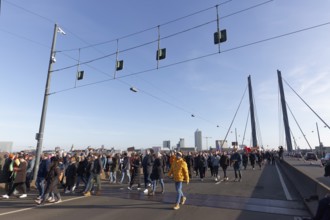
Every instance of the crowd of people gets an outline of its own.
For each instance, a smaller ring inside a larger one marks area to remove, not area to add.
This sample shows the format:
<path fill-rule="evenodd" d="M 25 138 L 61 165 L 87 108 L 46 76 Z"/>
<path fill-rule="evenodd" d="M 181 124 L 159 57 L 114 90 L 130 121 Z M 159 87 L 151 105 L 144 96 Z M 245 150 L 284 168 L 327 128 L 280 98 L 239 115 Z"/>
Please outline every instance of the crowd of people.
<path fill-rule="evenodd" d="M 165 193 L 165 187 L 164 180 L 166 175 L 173 179 L 177 195 L 173 209 L 177 210 L 187 201 L 182 190 L 182 186 L 183 182 L 189 183 L 192 178 L 199 179 L 203 182 L 206 177 L 206 171 L 210 171 L 210 177 L 217 184 L 223 181 L 228 181 L 227 168 L 232 165 L 234 172 L 233 182 L 242 182 L 242 176 L 241 169 L 247 170 L 249 165 L 253 171 L 257 167 L 261 168 L 264 163 L 271 165 L 275 165 L 275 159 L 277 152 L 270 151 L 262 152 L 257 150 L 238 152 L 235 148 L 229 152 L 224 151 L 206 152 L 189 152 L 185 153 L 174 151 L 168 153 L 154 152 L 150 149 L 143 154 L 136 152 L 131 152 L 129 156 L 127 152 L 119 153 L 92 153 L 94 152 L 57 153 L 51 154 L 45 153 L 41 155 L 40 162 L 35 183 L 38 193 L 35 203 L 42 206 L 45 202 L 56 203 L 62 202 L 61 197 L 60 190 L 63 189 L 63 193 L 80 193 L 85 196 L 97 195 L 101 195 L 101 175 L 111 184 L 127 184 L 127 189 L 131 191 L 136 184 L 136 190 L 142 190 L 141 181 L 143 177 L 143 192 L 151 196 L 155 195 L 157 188 L 157 184 L 160 183 L 161 193 Z M 15 154 L 10 153 L 4 155 L 1 159 L 0 182 L 5 184 L 5 189 L 6 194 L 2 195 L 2 199 L 9 199 L 13 194 L 21 199 L 27 197 L 30 190 L 34 172 L 35 164 L 35 156 L 31 154 L 23 152 L 19 152 Z M 318 215 L 319 217 L 322 210 L 329 210 L 325 208 L 330 197 L 329 195 L 324 199 L 320 201 Z M 223 173 L 222 178 L 220 178 L 220 167 Z"/>
<path fill-rule="evenodd" d="M 141 190 L 141 177 L 143 177 L 143 183 L 144 193 L 151 195 L 156 194 L 157 183 L 160 183 L 161 193 L 165 192 L 164 178 L 166 174 L 175 175 L 171 169 L 176 161 L 178 161 L 178 154 L 187 167 L 187 177 L 183 174 L 185 182 L 194 177 L 198 177 L 202 181 L 204 181 L 208 168 L 215 182 L 228 181 L 227 170 L 228 166 L 233 166 L 235 175 L 234 181 L 242 181 L 241 166 L 246 169 L 249 161 L 254 170 L 256 163 L 261 169 L 261 164 L 264 159 L 268 160 L 270 164 L 274 164 L 274 154 L 270 152 L 263 153 L 258 151 L 246 152 L 242 154 L 234 150 L 230 153 L 217 151 L 215 152 L 190 152 L 184 153 L 173 151 L 166 153 L 159 152 L 155 153 L 150 149 L 143 154 L 135 152 L 131 152 L 129 156 L 127 152 L 119 153 L 92 153 L 94 152 L 57 153 L 51 154 L 45 153 L 41 155 L 40 162 L 35 183 L 38 191 L 38 196 L 35 203 L 42 204 L 46 202 L 61 202 L 61 198 L 58 186 L 62 187 L 64 193 L 81 193 L 85 196 L 89 196 L 93 194 L 98 195 L 101 193 L 101 175 L 106 176 L 110 184 L 127 184 L 128 190 L 132 190 L 135 184 L 137 190 Z M 5 188 L 6 194 L 1 197 L 8 198 L 12 195 L 21 192 L 20 198 L 25 198 L 30 189 L 34 171 L 35 163 L 35 156 L 24 152 L 20 152 L 16 154 L 4 154 L 4 161 L 0 177 L 0 182 L 5 183 Z M 223 170 L 223 178 L 220 178 L 219 168 Z"/>

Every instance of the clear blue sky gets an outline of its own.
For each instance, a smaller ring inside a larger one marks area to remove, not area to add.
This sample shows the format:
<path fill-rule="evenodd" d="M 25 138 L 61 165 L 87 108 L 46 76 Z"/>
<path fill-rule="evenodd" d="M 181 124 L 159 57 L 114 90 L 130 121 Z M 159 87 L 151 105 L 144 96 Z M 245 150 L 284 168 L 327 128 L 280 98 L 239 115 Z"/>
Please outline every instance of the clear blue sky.
<path fill-rule="evenodd" d="M 120 79 L 113 80 L 115 56 L 110 56 L 78 67 L 86 72 L 84 80 L 75 83 L 76 67 L 52 73 L 51 92 L 57 92 L 49 97 L 43 148 L 50 149 L 59 146 L 67 149 L 73 144 L 78 148 L 106 146 L 124 149 L 132 146 L 143 148 L 162 145 L 163 140 L 170 140 L 173 146 L 183 137 L 188 148 L 194 146 L 194 131 L 200 129 L 204 137 L 208 137 L 208 145 L 213 146 L 215 141 L 224 138 L 247 84 L 247 76 L 251 75 L 261 137 L 259 143 L 272 149 L 285 143 L 280 121 L 278 95 L 277 69 L 281 70 L 284 78 L 326 122 L 330 123 L 330 24 L 295 34 L 233 50 L 233 48 L 321 24 L 330 22 L 330 1 L 284 0 L 275 0 L 258 7 L 233 15 L 231 14 L 267 1 L 257 0 L 233 0 L 219 7 L 220 29 L 227 29 L 227 42 L 220 45 L 223 53 L 163 68 L 164 66 L 218 52 L 218 48 L 213 42 L 213 34 L 216 30 L 216 10 L 214 6 L 226 1 L 170 0 L 166 1 L 150 0 L 137 1 L 117 0 L 110 1 L 64 0 L 53 1 L 47 0 L 2 0 L 0 19 L 0 99 L 2 104 L 0 110 L 0 141 L 14 141 L 14 151 L 36 145 L 35 135 L 38 131 L 52 38 L 55 21 L 67 34 L 57 36 L 56 48 L 57 54 L 53 70 L 77 64 L 80 48 L 80 62 L 88 61 L 117 52 L 117 38 L 120 51 L 157 40 L 159 25 L 160 37 L 171 36 L 160 41 L 160 47 L 167 47 L 167 58 L 159 62 L 160 69 L 155 70 L 157 63 L 155 59 L 157 42 L 119 53 L 118 58 L 124 60 L 124 69 L 116 74 Z M 325 145 L 330 145 L 329 131 L 285 84 L 286 99 L 312 147 L 318 145 L 315 122 L 319 124 L 321 138 Z M 246 94 L 227 140 L 235 142 L 235 127 L 241 144 L 248 112 L 248 95 Z M 308 147 L 289 112 L 291 128 L 299 146 Z M 251 130 L 249 123 L 246 133 L 245 145 L 250 145 Z M 169 22 L 208 8 L 210 9 L 174 22 Z M 133 86 L 140 91 L 134 94 L 128 89 Z M 121 37 L 149 29 L 150 30 L 125 38 Z M 206 138 L 203 139 L 203 146 L 206 147 Z M 191 28 L 192 30 L 173 35 Z M 81 87 L 92 82 L 96 84 Z M 100 44 L 89 48 L 84 47 Z M 213 21 L 206 25 L 197 26 Z M 142 72 L 149 69 L 153 71 Z"/>

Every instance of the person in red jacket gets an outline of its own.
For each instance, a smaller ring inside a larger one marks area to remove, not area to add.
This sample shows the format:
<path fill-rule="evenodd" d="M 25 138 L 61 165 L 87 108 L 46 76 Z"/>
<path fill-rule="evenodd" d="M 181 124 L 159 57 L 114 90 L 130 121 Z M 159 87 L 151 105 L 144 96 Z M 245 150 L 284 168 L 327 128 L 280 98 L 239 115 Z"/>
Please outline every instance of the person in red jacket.
<path fill-rule="evenodd" d="M 188 185 L 189 183 L 189 174 L 188 170 L 187 163 L 183 160 L 181 152 L 176 152 L 176 157 L 171 166 L 168 176 L 171 177 L 173 176 L 174 182 L 175 180 L 175 185 L 177 193 L 176 202 L 175 206 L 172 208 L 177 211 L 180 207 L 179 203 L 180 204 L 185 204 L 186 198 L 183 193 L 182 190 L 182 183 L 183 181 L 187 182 Z"/>

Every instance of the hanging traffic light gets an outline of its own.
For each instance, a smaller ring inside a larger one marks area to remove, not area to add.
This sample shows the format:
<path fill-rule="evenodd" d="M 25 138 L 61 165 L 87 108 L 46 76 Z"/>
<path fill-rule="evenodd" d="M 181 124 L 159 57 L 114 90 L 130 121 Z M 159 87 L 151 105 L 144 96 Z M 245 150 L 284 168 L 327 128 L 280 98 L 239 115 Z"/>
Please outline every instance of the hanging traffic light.
<path fill-rule="evenodd" d="M 161 49 L 157 50 L 156 56 L 156 60 L 161 60 L 166 58 L 166 48 Z"/>
<path fill-rule="evenodd" d="M 116 71 L 122 70 L 123 68 L 123 60 L 119 60 L 121 61 L 116 61 Z"/>
<path fill-rule="evenodd" d="M 226 41 L 227 39 L 226 29 L 223 30 L 222 29 L 219 33 L 218 31 L 214 33 L 214 44 L 218 44 Z"/>
<path fill-rule="evenodd" d="M 84 76 L 84 71 L 78 71 L 77 74 L 77 80 L 82 80 Z"/>

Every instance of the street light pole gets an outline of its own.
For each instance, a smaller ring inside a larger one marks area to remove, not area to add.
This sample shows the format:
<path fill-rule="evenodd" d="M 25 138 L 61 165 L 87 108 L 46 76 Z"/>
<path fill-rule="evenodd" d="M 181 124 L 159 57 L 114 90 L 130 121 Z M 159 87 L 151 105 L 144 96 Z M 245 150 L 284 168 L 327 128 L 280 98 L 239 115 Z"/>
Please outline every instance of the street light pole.
<path fill-rule="evenodd" d="M 55 52 L 54 54 L 55 49 L 56 39 L 58 28 L 57 24 L 55 24 L 52 45 L 50 55 L 48 71 L 45 89 L 43 104 L 39 129 L 39 131 L 36 135 L 37 145 L 36 152 L 35 167 L 34 172 L 33 179 L 36 180 L 38 172 L 42 148 L 44 131 L 46 115 L 47 109 L 49 92 L 50 88 L 51 75 L 52 69 L 52 65 L 55 61 Z"/>

